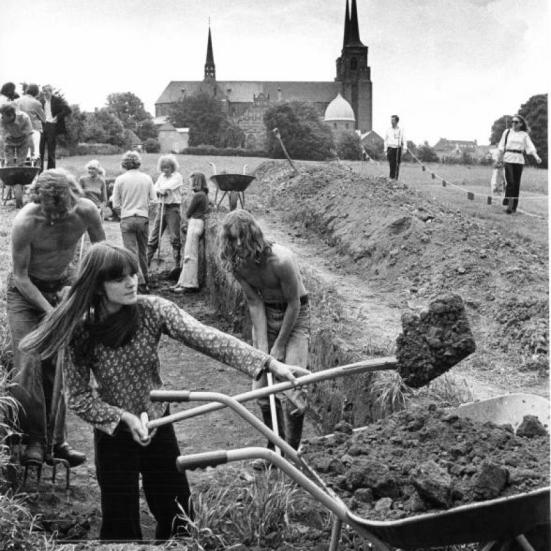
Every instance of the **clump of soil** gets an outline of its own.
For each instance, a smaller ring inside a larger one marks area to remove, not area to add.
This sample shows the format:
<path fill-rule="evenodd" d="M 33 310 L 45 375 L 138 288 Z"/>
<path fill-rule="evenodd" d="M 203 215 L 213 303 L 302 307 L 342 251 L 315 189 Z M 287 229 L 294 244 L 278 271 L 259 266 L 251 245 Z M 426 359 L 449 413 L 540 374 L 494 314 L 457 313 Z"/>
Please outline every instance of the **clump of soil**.
<path fill-rule="evenodd" d="M 431 406 L 427 408 L 417 408 L 397 413 L 356 432 L 346 422 L 341 422 L 332 436 L 304 442 L 302 452 L 306 460 L 339 495 L 361 516 L 375 520 L 394 520 L 426 512 L 433 512 L 473 502 L 524 493 L 549 484 L 549 436 L 538 420 L 527 419 L 525 424 L 531 428 L 520 432 L 527 436 L 515 435 L 510 426 L 499 426 L 489 422 L 483 423 L 460 417 L 445 410 Z"/>
<path fill-rule="evenodd" d="M 458 363 L 474 351 L 476 347 L 466 314 L 462 299 L 457 295 L 449 293 L 440 295 L 430 303 L 428 311 L 423 312 L 419 315 L 412 313 L 403 313 L 402 318 L 403 333 L 397 338 L 397 357 L 399 364 L 399 371 L 405 383 L 411 387 L 418 388 L 427 384 L 433 379 L 442 374 Z"/>

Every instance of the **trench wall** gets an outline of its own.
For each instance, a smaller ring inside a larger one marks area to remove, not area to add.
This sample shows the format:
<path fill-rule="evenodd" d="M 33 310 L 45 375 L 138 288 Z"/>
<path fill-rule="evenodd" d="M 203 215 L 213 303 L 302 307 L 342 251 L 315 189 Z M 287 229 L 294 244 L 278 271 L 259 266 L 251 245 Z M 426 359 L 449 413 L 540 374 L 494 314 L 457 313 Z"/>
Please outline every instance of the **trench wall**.
<path fill-rule="evenodd" d="M 384 356 L 389 354 L 388 350 L 370 349 L 355 336 L 357 329 L 353 315 L 345 310 L 334 288 L 320 280 L 310 266 L 302 264 L 301 270 L 311 301 L 311 341 L 309 351 L 309 369 L 314 372 L 328 368 L 352 363 L 371 356 Z M 324 433 L 331 431 L 337 422 L 345 420 L 358 427 L 380 417 L 382 413 L 374 388 L 385 387 L 384 380 L 392 378 L 390 373 L 378 372 L 344 377 L 310 386 L 310 406 L 308 414 L 318 429 Z M 217 235 L 222 213 L 212 213 L 206 225 L 205 246 L 207 267 L 206 284 L 211 305 L 230 322 L 234 331 L 241 333 L 244 340 L 251 343 L 251 324 L 244 296 L 238 283 L 221 266 L 217 253 Z"/>

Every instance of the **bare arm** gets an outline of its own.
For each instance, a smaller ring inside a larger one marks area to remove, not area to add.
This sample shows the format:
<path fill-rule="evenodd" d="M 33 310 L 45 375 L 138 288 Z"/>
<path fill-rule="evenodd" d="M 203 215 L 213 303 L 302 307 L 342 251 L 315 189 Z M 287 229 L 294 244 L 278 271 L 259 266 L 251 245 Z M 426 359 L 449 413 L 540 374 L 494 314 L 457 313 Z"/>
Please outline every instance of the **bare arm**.
<path fill-rule="evenodd" d="M 84 220 L 88 234 L 92 243 L 97 243 L 106 239 L 99 212 L 92 201 L 88 199 L 83 198 L 79 200 L 82 202 L 82 211 Z"/>
<path fill-rule="evenodd" d="M 53 308 L 43 295 L 30 279 L 28 271 L 31 255 L 31 245 L 32 229 L 25 218 L 19 216 L 15 218 L 12 231 L 12 257 L 13 265 L 14 283 L 19 292 L 32 304 L 45 313 L 49 313 Z"/>
<path fill-rule="evenodd" d="M 280 330 L 271 350 L 270 353 L 276 359 L 282 361 L 285 359 L 285 350 L 290 336 L 300 313 L 300 290 L 298 270 L 292 258 L 286 256 L 281 258 L 275 268 L 275 272 L 279 279 L 281 290 L 287 304 Z"/>
<path fill-rule="evenodd" d="M 242 288 L 246 298 L 251 318 L 253 332 L 253 346 L 264 352 L 268 353 L 267 321 L 264 303 L 261 298 L 252 286 L 239 276 L 235 276 Z"/>

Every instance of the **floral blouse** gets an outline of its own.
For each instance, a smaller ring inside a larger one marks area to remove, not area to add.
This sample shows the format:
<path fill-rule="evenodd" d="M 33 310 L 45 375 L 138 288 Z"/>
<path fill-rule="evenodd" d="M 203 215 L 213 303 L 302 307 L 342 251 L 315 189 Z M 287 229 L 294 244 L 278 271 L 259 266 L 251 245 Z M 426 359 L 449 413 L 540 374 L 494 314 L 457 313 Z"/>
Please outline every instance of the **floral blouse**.
<path fill-rule="evenodd" d="M 84 324 L 78 327 L 69 345 L 68 361 L 65 370 L 69 406 L 83 419 L 108 434 L 113 434 L 125 410 L 138 416 L 145 410 L 151 419 L 162 417 L 167 407 L 167 403 L 151 402 L 149 396 L 150 391 L 162 387 L 158 346 L 161 335 L 165 334 L 200 352 L 240 370 L 254 378 L 258 378 L 270 357 L 236 338 L 203 324 L 168 300 L 154 296 L 138 296 L 139 320 L 137 330 L 128 343 L 115 349 L 97 342 L 87 354 L 82 353 L 89 345 L 90 336 Z M 91 373 L 97 382 L 97 388 L 93 389 L 91 383 Z"/>

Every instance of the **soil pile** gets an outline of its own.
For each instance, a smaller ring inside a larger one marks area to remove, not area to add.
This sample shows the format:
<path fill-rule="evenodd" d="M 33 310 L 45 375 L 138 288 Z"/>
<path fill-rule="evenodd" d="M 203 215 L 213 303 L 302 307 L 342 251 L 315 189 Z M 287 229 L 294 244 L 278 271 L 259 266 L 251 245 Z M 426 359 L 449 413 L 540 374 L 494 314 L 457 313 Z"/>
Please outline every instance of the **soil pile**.
<path fill-rule="evenodd" d="M 509 226 L 497 227 L 494 221 L 464 213 L 460 210 L 452 209 L 425 194 L 409 189 L 406 184 L 382 178 L 363 178 L 343 166 L 326 163 L 301 165 L 299 174 L 293 177 L 285 164 L 270 160 L 259 167 L 256 174 L 265 205 L 277 212 L 297 232 L 319 236 L 345 258 L 344 270 L 364 277 L 371 287 L 392 296 L 394 302 L 399 295 L 404 304 L 418 297 L 424 299 L 439 293 L 452 291 L 463 297 L 478 326 L 476 340 L 503 354 L 505 362 L 512 352 L 523 356 L 510 361 L 527 369 L 548 371 L 548 254 L 546 249 L 535 242 L 522 241 Z"/>
<path fill-rule="evenodd" d="M 524 493 L 549 484 L 549 435 L 537 419 L 527 416 L 515 436 L 512 427 L 472 421 L 431 405 L 397 413 L 356 432 L 346 422 L 341 422 L 334 434 L 324 438 L 303 442 L 302 453 L 306 460 L 339 495 L 361 516 L 375 520 L 394 520 L 426 512 L 433 512 L 473 502 Z"/>

